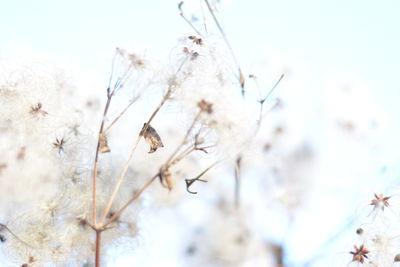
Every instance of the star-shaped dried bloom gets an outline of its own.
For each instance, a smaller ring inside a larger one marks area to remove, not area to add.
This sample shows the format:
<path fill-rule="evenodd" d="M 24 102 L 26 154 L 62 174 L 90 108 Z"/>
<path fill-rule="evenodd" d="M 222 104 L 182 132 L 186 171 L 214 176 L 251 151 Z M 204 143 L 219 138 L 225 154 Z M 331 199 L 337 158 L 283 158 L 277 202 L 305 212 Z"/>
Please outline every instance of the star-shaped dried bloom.
<path fill-rule="evenodd" d="M 374 208 L 381 208 L 381 210 L 384 210 L 384 207 L 389 207 L 389 203 L 388 200 L 392 197 L 388 196 L 384 196 L 383 194 L 375 194 L 374 193 L 375 199 L 371 200 L 371 203 L 369 204 L 374 206 Z"/>
<path fill-rule="evenodd" d="M 44 116 L 48 115 L 48 112 L 47 112 L 42 109 L 42 105 L 39 101 L 36 105 L 31 106 L 31 109 L 29 113 L 33 115 L 40 115 L 44 117 Z"/>
<path fill-rule="evenodd" d="M 360 263 L 364 263 L 365 259 L 369 259 L 368 258 L 367 254 L 370 252 L 364 245 L 362 245 L 359 247 L 358 248 L 355 244 L 354 246 L 354 250 L 356 251 L 352 251 L 349 253 L 353 255 L 353 257 L 352 261 L 355 261 Z"/>

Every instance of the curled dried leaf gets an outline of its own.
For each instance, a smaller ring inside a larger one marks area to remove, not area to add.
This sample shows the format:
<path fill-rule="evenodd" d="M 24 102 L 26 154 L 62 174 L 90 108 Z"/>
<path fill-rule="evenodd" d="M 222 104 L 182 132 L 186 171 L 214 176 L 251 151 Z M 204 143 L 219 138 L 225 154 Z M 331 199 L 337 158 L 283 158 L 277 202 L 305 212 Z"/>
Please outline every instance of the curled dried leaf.
<path fill-rule="evenodd" d="M 111 151 L 109 147 L 108 146 L 107 138 L 105 134 L 103 133 L 100 134 L 99 143 L 99 152 L 102 153 L 107 153 Z"/>
<path fill-rule="evenodd" d="M 175 181 L 173 180 L 172 175 L 169 169 L 162 167 L 160 171 L 160 180 L 161 184 L 165 187 L 170 191 L 172 190 L 175 184 Z"/>
<path fill-rule="evenodd" d="M 153 153 L 160 147 L 164 147 L 164 146 L 160 137 L 155 129 L 150 125 L 149 124 L 146 128 L 147 124 L 145 122 L 140 133 L 140 135 L 144 137 L 145 141 L 150 145 L 150 151 L 147 153 Z"/>

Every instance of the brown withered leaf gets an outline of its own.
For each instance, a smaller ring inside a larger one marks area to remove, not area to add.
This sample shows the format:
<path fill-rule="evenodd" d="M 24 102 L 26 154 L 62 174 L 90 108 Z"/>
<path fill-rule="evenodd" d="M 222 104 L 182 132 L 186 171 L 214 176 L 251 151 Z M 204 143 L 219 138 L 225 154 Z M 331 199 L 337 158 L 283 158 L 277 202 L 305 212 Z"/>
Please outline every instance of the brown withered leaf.
<path fill-rule="evenodd" d="M 165 187 L 170 191 L 172 190 L 175 184 L 175 182 L 172 177 L 172 175 L 169 169 L 162 168 L 160 172 L 160 178 L 161 184 Z"/>
<path fill-rule="evenodd" d="M 150 125 L 148 126 L 146 130 L 145 129 L 145 128 L 147 124 L 145 122 L 140 133 L 144 138 L 146 142 L 150 145 L 150 151 L 147 153 L 153 153 L 160 147 L 164 147 L 160 137 L 154 128 Z"/>
<path fill-rule="evenodd" d="M 107 137 L 102 132 L 100 135 L 99 142 L 100 146 L 99 147 L 99 152 L 102 153 L 107 153 L 111 151 L 109 147 L 108 146 Z"/>

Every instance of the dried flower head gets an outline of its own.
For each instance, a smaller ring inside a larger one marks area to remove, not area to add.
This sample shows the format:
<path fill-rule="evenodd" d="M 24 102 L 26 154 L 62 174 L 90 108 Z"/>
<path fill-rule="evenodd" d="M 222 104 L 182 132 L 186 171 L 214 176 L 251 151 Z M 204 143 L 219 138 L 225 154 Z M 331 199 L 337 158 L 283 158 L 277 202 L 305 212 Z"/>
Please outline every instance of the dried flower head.
<path fill-rule="evenodd" d="M 388 200 L 392 197 L 385 196 L 382 194 L 375 194 L 374 193 L 375 199 L 371 200 L 371 203 L 369 204 L 374 206 L 374 209 L 380 208 L 383 211 L 385 207 L 389 207 L 389 203 Z"/>
<path fill-rule="evenodd" d="M 352 261 L 355 261 L 360 263 L 364 263 L 365 259 L 369 259 L 368 258 L 367 254 L 370 252 L 364 245 L 362 245 L 359 247 L 358 248 L 355 244 L 354 246 L 354 250 L 356 251 L 352 251 L 349 253 L 353 255 L 353 257 Z"/>
<path fill-rule="evenodd" d="M 193 50 L 190 51 L 187 47 L 184 47 L 183 50 L 184 53 L 190 55 L 190 57 L 191 55 L 190 60 L 195 60 L 199 55 L 199 53 Z"/>
<path fill-rule="evenodd" d="M 146 142 L 150 145 L 150 151 L 147 153 L 153 153 L 160 147 L 164 147 L 160 137 L 155 129 L 150 125 L 149 124 L 146 130 L 147 123 L 144 123 L 143 127 L 140 133 L 140 135 L 144 137 Z"/>
<path fill-rule="evenodd" d="M 33 115 L 38 115 L 45 116 L 49 114 L 46 111 L 42 110 L 42 105 L 39 101 L 36 105 L 31 106 L 31 109 L 29 113 Z"/>
<path fill-rule="evenodd" d="M 64 138 L 58 139 L 57 137 L 55 142 L 53 142 L 53 147 L 57 149 L 59 153 L 64 152 L 64 147 L 66 140 L 65 142 Z"/>
<path fill-rule="evenodd" d="M 137 55 L 130 53 L 129 54 L 126 50 L 119 48 L 116 49 L 116 50 L 119 55 L 128 60 L 129 60 L 132 65 L 136 68 L 140 68 L 144 66 L 144 61 L 137 56 Z"/>
<path fill-rule="evenodd" d="M 212 105 L 212 104 L 208 102 L 203 99 L 199 102 L 198 101 L 198 106 L 201 110 L 202 111 L 207 113 L 210 114 L 213 112 Z"/>
<path fill-rule="evenodd" d="M 188 37 L 191 41 L 192 39 L 194 43 L 198 45 L 202 45 L 203 43 L 202 39 L 195 36 L 188 36 Z"/>

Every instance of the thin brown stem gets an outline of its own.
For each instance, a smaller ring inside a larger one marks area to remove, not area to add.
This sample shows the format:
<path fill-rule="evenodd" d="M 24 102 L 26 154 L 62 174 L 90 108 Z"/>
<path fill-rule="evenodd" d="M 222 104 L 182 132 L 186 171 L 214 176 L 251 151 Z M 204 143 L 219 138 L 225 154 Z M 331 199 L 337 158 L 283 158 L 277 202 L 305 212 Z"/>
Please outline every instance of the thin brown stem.
<path fill-rule="evenodd" d="M 202 110 L 200 110 L 196 115 L 191 125 L 187 131 L 181 143 L 171 155 L 167 161 L 167 165 L 168 165 L 180 150 L 183 146 L 187 143 L 188 139 L 189 136 L 196 123 L 199 119 L 202 112 Z"/>
<path fill-rule="evenodd" d="M 103 228 L 105 227 L 117 219 L 131 203 L 137 199 L 146 189 L 148 187 L 156 180 L 156 178 L 160 176 L 160 174 L 158 173 L 152 177 L 141 189 L 136 192 L 135 193 L 127 203 L 120 208 L 117 212 L 113 214 L 109 220 L 103 224 Z"/>
<path fill-rule="evenodd" d="M 202 15 L 204 28 L 205 35 L 209 34 L 208 33 L 206 19 L 204 12 L 203 5 L 202 6 L 202 1 L 200 1 L 200 7 Z"/>
<path fill-rule="evenodd" d="M 206 180 L 200 179 L 203 175 L 204 175 L 211 169 L 221 162 L 222 161 L 218 161 L 212 164 L 203 171 L 198 175 L 194 178 L 190 179 L 185 179 L 187 192 L 191 193 L 192 194 L 197 194 L 197 192 L 192 191 L 191 192 L 190 187 L 194 182 L 199 181 L 203 182 L 207 182 Z"/>
<path fill-rule="evenodd" d="M 101 265 L 101 232 L 103 231 L 99 230 L 94 230 L 96 231 L 96 235 L 95 252 L 95 267 L 100 267 Z"/>
<path fill-rule="evenodd" d="M 117 181 L 112 194 L 107 203 L 106 208 L 102 216 L 100 221 L 102 222 L 106 219 L 108 215 L 115 198 L 126 175 L 130 163 L 136 150 L 138 144 L 143 134 L 139 134 L 136 140 L 131 149 L 130 155 L 129 156 L 124 165 L 121 173 Z M 160 103 L 150 117 L 145 126 L 140 133 L 144 133 L 147 129 L 151 122 L 154 118 L 161 108 L 169 98 L 172 91 L 172 88 L 170 87 Z"/>
<path fill-rule="evenodd" d="M 34 248 L 31 245 L 24 241 L 19 238 L 14 232 L 9 229 L 7 225 L 0 223 L 0 231 L 4 229 L 7 231 L 15 238 L 20 242 L 25 245 L 31 248 Z"/>
<path fill-rule="evenodd" d="M 137 98 L 135 99 L 130 101 L 130 102 L 118 116 L 104 129 L 103 133 L 106 133 L 123 115 L 129 108 L 137 99 Z"/>
<path fill-rule="evenodd" d="M 180 15 L 185 21 L 186 22 L 190 25 L 190 26 L 196 33 L 197 34 L 200 36 L 203 36 L 194 26 L 186 17 L 181 11 Z"/>
<path fill-rule="evenodd" d="M 216 16 L 208 0 L 204 0 L 210 13 L 211 14 L 213 19 L 225 42 L 238 69 L 239 75 L 238 79 L 241 86 L 242 93 L 243 97 L 244 95 L 245 89 L 244 91 L 245 79 L 242 70 L 234 52 L 234 51 L 229 42 L 225 33 Z"/>
<path fill-rule="evenodd" d="M 180 15 L 191 28 L 200 36 L 202 36 L 202 35 L 194 26 L 191 21 L 187 19 L 182 9 L 183 1 L 178 5 L 178 7 L 180 11 Z"/>
<path fill-rule="evenodd" d="M 131 149 L 130 154 L 124 165 L 121 173 L 117 181 L 112 194 L 109 199 L 106 205 L 106 209 L 105 209 L 100 221 L 103 222 L 108 216 L 112 205 L 116 196 L 125 177 L 131 161 L 136 150 L 137 146 L 141 139 L 143 135 L 147 130 L 151 122 L 157 114 L 161 108 L 169 99 L 175 88 L 175 85 L 170 85 L 165 95 L 160 103 L 154 111 L 141 131 Z M 184 64 L 187 60 L 188 56 L 179 67 L 175 74 L 179 73 Z"/>
<path fill-rule="evenodd" d="M 240 197 L 241 179 L 241 166 L 242 156 L 240 155 L 239 154 L 235 162 L 235 188 L 234 199 L 235 207 L 238 208 L 239 208 L 240 204 Z"/>
<path fill-rule="evenodd" d="M 104 125 L 105 121 L 109 108 L 113 94 L 113 93 L 108 92 L 111 90 L 108 88 L 107 101 L 104 110 L 101 124 L 98 135 L 97 148 L 96 148 L 94 165 L 93 170 L 93 177 L 92 198 L 92 224 L 95 225 L 97 224 L 97 210 L 96 195 L 97 181 L 98 163 L 100 144 L 100 139 L 103 132 Z"/>

